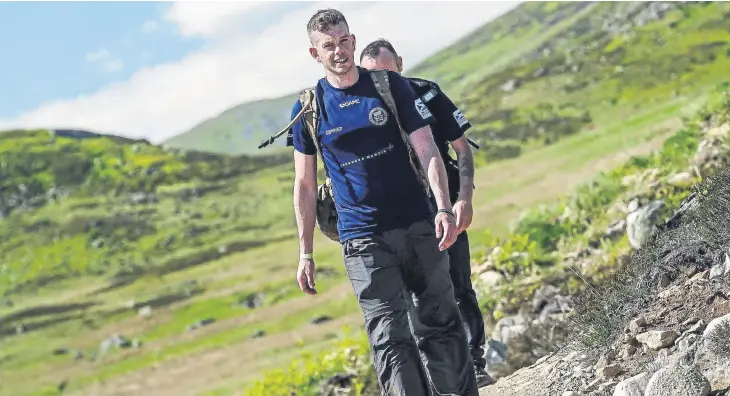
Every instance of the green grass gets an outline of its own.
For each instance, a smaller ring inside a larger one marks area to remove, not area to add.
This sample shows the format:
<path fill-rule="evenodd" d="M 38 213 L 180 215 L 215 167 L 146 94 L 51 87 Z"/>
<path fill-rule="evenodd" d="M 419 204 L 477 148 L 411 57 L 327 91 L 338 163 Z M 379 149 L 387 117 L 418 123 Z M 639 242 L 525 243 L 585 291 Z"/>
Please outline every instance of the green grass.
<path fill-rule="evenodd" d="M 362 318 L 341 264 L 340 246 L 316 234 L 317 297 L 303 296 L 294 280 L 298 250 L 291 199 L 292 167 L 288 154 L 254 158 L 179 152 L 146 144 L 105 138 L 50 138 L 48 131 L 0 133 L 0 154 L 5 167 L 0 180 L 0 206 L 5 209 L 21 183 L 27 187 L 27 210 L 15 204 L 0 224 L 0 394 L 40 395 L 68 378 L 68 394 L 107 393 L 148 380 L 157 381 L 159 394 L 234 394 L 254 382 L 268 369 L 286 368 L 302 349 L 317 355 L 336 346 L 342 325 L 351 325 L 355 335 L 342 345 L 363 346 L 358 331 Z M 685 138 L 677 150 L 667 145 L 663 159 L 649 158 L 639 167 L 619 168 L 631 158 L 657 149 L 682 126 L 682 117 L 696 114 L 712 86 L 725 78 L 728 62 L 724 46 L 697 49 L 699 43 L 726 40 L 725 4 L 693 5 L 636 29 L 636 36 L 627 42 L 596 33 L 604 10 L 625 7 L 619 3 L 593 3 L 581 11 L 572 3 L 527 3 L 414 69 L 413 75 L 435 78 L 454 99 L 463 104 L 475 127 L 470 136 L 479 139 L 494 135 L 478 154 L 472 245 L 474 261 L 483 262 L 486 249 L 503 242 L 513 250 L 532 249 L 531 260 L 515 263 L 503 254 L 497 263 L 515 278 L 481 300 L 491 320 L 508 313 L 536 287 L 516 284 L 527 276 L 563 278 L 565 269 L 548 256 L 551 249 L 566 251 L 586 244 L 612 220 L 604 206 L 627 192 L 616 186 L 616 177 L 649 166 L 659 166 L 665 173 L 686 162 L 685 149 L 694 147 Z M 265 376 L 265 386 L 300 386 L 311 392 L 318 380 L 341 370 L 342 354 L 336 360 L 311 362 L 295 371 Z M 141 349 L 111 350 L 101 361 L 94 358 L 100 342 L 116 332 L 142 341 Z M 611 268 L 611 263 L 628 245 L 623 238 L 607 244 L 608 260 L 596 268 Z M 242 308 L 237 302 L 250 293 L 265 293 L 261 308 Z M 578 209 L 568 223 L 554 226 L 551 220 L 568 206 Z M 84 351 L 85 358 L 75 362 L 70 355 L 53 356 L 52 350 L 60 347 Z M 515 91 L 504 92 L 496 88 L 515 76 L 525 80 Z M 147 301 L 156 301 L 149 319 L 139 317 L 136 310 Z M 154 193 L 155 202 L 133 204 L 136 192 Z M 192 322 L 214 317 L 215 323 L 193 331 L 185 330 Z M 70 194 L 53 200 L 46 198 L 55 185 Z M 583 65 L 582 72 L 556 71 L 566 63 Z M 329 315 L 334 321 L 316 325 L 308 324 L 314 316 Z M 675 204 L 682 191 L 667 190 L 662 192 Z M 526 209 L 553 202 L 552 206 L 520 216 Z M 534 79 L 533 71 L 543 66 L 553 70 Z M 55 312 L 28 313 L 39 306 L 53 307 Z M 544 44 L 552 47 L 552 56 L 540 56 Z M 653 45 L 655 37 L 667 37 L 664 47 Z M 569 277 L 567 287 L 577 290 L 581 284 Z M 29 331 L 16 336 L 15 326 L 31 327 Z M 601 170 L 608 174 L 585 185 Z M 586 228 L 585 215 L 598 218 Z M 593 40 L 601 45 L 578 51 Z M 715 54 L 711 63 L 699 57 Z M 502 300 L 503 311 L 491 311 Z M 472 89 L 459 91 L 460 81 Z M 261 329 L 264 337 L 249 338 Z M 583 25 L 581 35 L 569 34 Z M 86 308 L 71 305 L 94 302 Z M 548 135 L 536 133 L 541 125 Z"/>

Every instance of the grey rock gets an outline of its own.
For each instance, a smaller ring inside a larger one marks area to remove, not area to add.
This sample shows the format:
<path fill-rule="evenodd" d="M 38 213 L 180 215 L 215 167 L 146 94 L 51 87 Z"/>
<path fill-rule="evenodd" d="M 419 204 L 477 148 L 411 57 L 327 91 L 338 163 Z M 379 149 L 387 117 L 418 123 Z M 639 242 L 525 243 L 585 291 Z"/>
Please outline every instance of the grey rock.
<path fill-rule="evenodd" d="M 502 85 L 501 89 L 506 92 L 510 92 L 514 90 L 520 86 L 520 81 L 515 79 L 510 79 Z"/>
<path fill-rule="evenodd" d="M 700 337 L 696 334 L 688 334 L 688 335 L 680 340 L 678 344 L 678 349 L 680 352 L 684 352 L 688 351 L 690 347 L 694 345 L 699 338 Z"/>
<path fill-rule="evenodd" d="M 621 355 L 624 360 L 628 359 L 632 356 L 638 351 L 636 347 L 632 345 L 625 345 L 622 351 Z"/>
<path fill-rule="evenodd" d="M 724 274 L 724 264 L 720 263 L 715 265 L 711 268 L 710 275 L 710 279 L 716 279 L 722 277 Z"/>
<path fill-rule="evenodd" d="M 616 377 L 621 373 L 623 369 L 620 364 L 616 363 L 602 367 L 598 371 L 599 377 L 605 380 L 611 379 Z"/>
<path fill-rule="evenodd" d="M 637 335 L 637 340 L 648 347 L 654 350 L 659 350 L 670 346 L 674 344 L 675 340 L 680 336 L 676 331 L 664 330 L 652 330 L 647 332 L 643 333 Z"/>
<path fill-rule="evenodd" d="M 611 388 L 614 388 L 617 384 L 617 382 L 612 380 L 612 381 L 605 382 L 599 385 L 597 392 L 602 393 L 606 391 Z"/>
<path fill-rule="evenodd" d="M 635 200 L 630 201 L 628 205 L 627 206 L 627 211 L 630 213 L 635 212 L 639 207 L 639 203 L 638 199 L 633 199 Z"/>
<path fill-rule="evenodd" d="M 688 172 L 681 172 L 671 177 L 668 181 L 669 184 L 678 187 L 686 187 L 692 184 L 693 180 L 693 176 Z"/>
<path fill-rule="evenodd" d="M 679 364 L 673 364 L 659 370 L 652 376 L 647 385 L 645 392 L 645 396 L 707 396 L 711 390 L 710 381 L 693 365 L 686 366 Z"/>
<path fill-rule="evenodd" d="M 644 391 L 651 377 L 648 373 L 644 372 L 620 382 L 619 383 L 614 390 L 613 396 L 644 396 Z"/>
<path fill-rule="evenodd" d="M 487 271 L 479 275 L 480 285 L 489 288 L 498 286 L 502 281 L 502 275 L 495 271 Z"/>
<path fill-rule="evenodd" d="M 643 244 L 647 241 L 653 232 L 662 208 L 664 207 L 664 201 L 660 200 L 655 200 L 631 213 L 627 217 L 627 232 L 630 244 L 635 249 L 640 249 Z"/>
<path fill-rule="evenodd" d="M 701 334 L 705 328 L 705 322 L 701 320 L 697 322 L 685 333 L 696 334 Z"/>
<path fill-rule="evenodd" d="M 497 340 L 505 344 L 510 344 L 511 340 L 520 338 L 527 330 L 526 324 L 522 316 L 515 315 L 513 316 L 502 318 L 495 326 L 492 338 Z"/>
<path fill-rule="evenodd" d="M 645 318 L 641 317 L 634 319 L 630 321 L 629 326 L 629 331 L 633 334 L 637 334 L 641 332 L 644 326 L 646 326 L 646 322 Z"/>
<path fill-rule="evenodd" d="M 696 351 L 695 356 L 695 362 L 700 369 L 710 382 L 714 389 L 724 389 L 730 387 L 730 314 L 715 319 L 708 324 L 700 338 L 693 347 Z"/>

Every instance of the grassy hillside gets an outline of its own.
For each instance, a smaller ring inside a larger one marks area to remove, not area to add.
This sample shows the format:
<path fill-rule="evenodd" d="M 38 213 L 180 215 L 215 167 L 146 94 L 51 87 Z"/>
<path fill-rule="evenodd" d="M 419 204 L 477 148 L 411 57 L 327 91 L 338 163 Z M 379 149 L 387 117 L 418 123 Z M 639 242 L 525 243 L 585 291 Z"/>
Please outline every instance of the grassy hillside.
<path fill-rule="evenodd" d="M 131 279 L 151 273 L 163 274 L 217 256 L 216 249 L 232 243 L 237 249 L 267 243 L 259 232 L 271 228 L 278 216 L 287 217 L 286 211 L 256 215 L 256 200 L 273 193 L 281 196 L 275 185 L 270 186 L 261 174 L 283 169 L 279 165 L 289 162 L 288 156 L 267 157 L 254 160 L 246 156 L 230 157 L 192 152 L 176 154 L 146 143 L 88 134 L 82 136 L 42 131 L 13 131 L 0 133 L 0 155 L 3 172 L 0 181 L 0 214 L 4 217 L 0 231 L 0 248 L 3 265 L 0 277 L 0 292 L 5 295 L 71 277 L 90 275 L 113 275 L 117 279 Z M 230 194 L 233 200 L 205 199 L 213 192 Z M 235 192 L 245 191 L 249 200 L 235 200 Z M 181 254 L 185 249 L 205 251 L 203 255 Z"/>
<path fill-rule="evenodd" d="M 109 137 L 63 137 L 44 131 L 0 132 L 0 341 L 0 395 L 55 395 L 60 385 L 70 395 L 234 395 L 269 369 L 285 367 L 302 352 L 318 353 L 338 345 L 351 330 L 357 338 L 362 318 L 343 269 L 338 245 L 317 234 L 315 243 L 319 296 L 303 296 L 293 279 L 298 249 L 291 205 L 291 154 L 259 158 L 181 152 Z M 727 3 L 698 3 L 669 11 L 660 18 L 639 21 L 628 10 L 634 3 L 590 3 L 580 10 L 575 3 L 528 3 L 434 57 L 465 66 L 455 78 L 427 63 L 412 75 L 432 76 L 450 93 L 459 91 L 459 81 L 473 81 L 458 97 L 476 126 L 472 135 L 485 144 L 476 178 L 475 216 L 471 238 L 476 261 L 494 244 L 492 236 L 510 236 L 510 225 L 525 208 L 554 200 L 600 172 L 614 169 L 632 157 L 658 149 L 705 100 L 709 87 L 726 78 L 728 23 L 722 18 L 730 9 Z M 579 227 L 553 228 L 551 220 L 562 205 L 521 221 L 522 233 L 534 233 L 545 251 L 561 234 L 585 231 Z M 295 377 L 311 386 L 336 367 L 313 359 Z M 552 53 L 564 57 L 536 56 L 532 39 L 550 31 Z M 522 288 L 506 287 L 482 302 L 490 309 Z M 613 24 L 634 33 L 603 36 L 604 26 Z M 605 189 L 584 186 L 598 203 Z M 512 79 L 521 81 L 508 92 L 495 88 Z M 514 51 L 512 61 L 493 55 Z M 500 311 L 509 315 L 511 307 L 502 304 Z M 641 7 L 659 7 L 658 3 L 642 3 Z M 527 73 L 538 66 L 548 71 Z"/>
<path fill-rule="evenodd" d="M 726 3 L 690 3 L 567 2 L 563 3 L 528 3 L 475 32 L 467 38 L 435 55 L 412 71 L 412 75 L 437 79 L 447 91 L 458 98 L 475 127 L 469 135 L 487 146 L 481 154 L 486 161 L 519 155 L 526 145 L 549 145 L 562 137 L 595 126 L 598 115 L 609 112 L 619 115 L 628 109 L 651 106 L 681 95 L 691 95 L 696 89 L 714 81 L 730 64 L 727 23 L 728 7 Z"/>

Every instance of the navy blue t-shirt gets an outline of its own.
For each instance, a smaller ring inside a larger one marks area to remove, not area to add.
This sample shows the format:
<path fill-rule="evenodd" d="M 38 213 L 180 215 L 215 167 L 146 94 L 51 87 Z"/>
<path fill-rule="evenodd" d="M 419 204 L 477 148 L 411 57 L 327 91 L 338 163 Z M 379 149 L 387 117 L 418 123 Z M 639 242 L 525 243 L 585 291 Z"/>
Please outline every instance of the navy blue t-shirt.
<path fill-rule="evenodd" d="M 383 99 L 379 96 L 367 70 L 357 67 L 360 73 L 358 81 L 352 86 L 344 89 L 335 88 L 323 77 L 316 86 L 317 99 L 321 117 L 317 134 L 325 163 L 332 181 L 334 198 L 338 214 L 338 227 L 340 242 L 397 228 L 404 228 L 419 220 L 430 219 L 433 215 L 433 209 L 423 188 L 409 161 L 408 152 L 393 115 Z M 406 79 L 396 73 L 388 72 L 390 86 L 403 127 L 408 134 L 433 122 L 434 118 L 428 109 L 416 95 Z M 316 148 L 301 119 L 292 128 L 291 142 L 295 150 L 308 155 L 317 155 Z M 292 110 L 292 118 L 302 108 L 298 100 Z"/>

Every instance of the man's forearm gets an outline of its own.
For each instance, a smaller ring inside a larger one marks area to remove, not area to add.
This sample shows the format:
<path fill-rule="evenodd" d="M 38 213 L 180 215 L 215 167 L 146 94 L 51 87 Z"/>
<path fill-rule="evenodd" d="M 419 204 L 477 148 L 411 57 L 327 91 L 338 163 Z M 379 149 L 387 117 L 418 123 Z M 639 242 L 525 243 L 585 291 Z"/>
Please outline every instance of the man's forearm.
<path fill-rule="evenodd" d="M 295 182 L 293 198 L 295 214 L 298 229 L 299 239 L 300 253 L 311 253 L 313 250 L 313 236 L 316 219 L 316 188 L 303 183 Z"/>
<path fill-rule="evenodd" d="M 420 157 L 421 163 L 426 171 L 429 184 L 434 196 L 438 209 L 446 209 L 451 210 L 452 206 L 450 200 L 448 190 L 448 181 L 444 163 L 434 143 L 433 147 L 424 152 Z"/>
<path fill-rule="evenodd" d="M 473 196 L 474 176 L 474 163 L 471 149 L 467 146 L 465 150 L 460 150 L 457 154 L 457 162 L 459 173 L 460 187 L 459 194 L 459 198 L 470 202 Z"/>
<path fill-rule="evenodd" d="M 445 166 L 435 143 L 430 127 L 426 126 L 415 131 L 409 137 L 411 143 L 427 176 L 428 182 L 435 199 L 438 209 L 446 209 L 451 210 L 452 206 L 450 201 L 447 176 Z"/>

